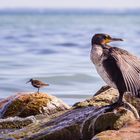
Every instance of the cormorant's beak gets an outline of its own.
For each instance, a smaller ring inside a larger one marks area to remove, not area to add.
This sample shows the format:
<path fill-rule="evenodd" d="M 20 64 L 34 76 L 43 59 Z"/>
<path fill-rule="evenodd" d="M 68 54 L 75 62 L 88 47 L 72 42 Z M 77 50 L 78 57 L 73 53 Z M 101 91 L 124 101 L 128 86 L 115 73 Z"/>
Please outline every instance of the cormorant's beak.
<path fill-rule="evenodd" d="M 111 42 L 116 41 L 123 41 L 123 39 L 119 38 L 111 38 L 110 42 L 111 40 Z"/>
<path fill-rule="evenodd" d="M 123 41 L 123 39 L 119 38 L 110 38 L 105 40 L 105 44 L 115 41 Z"/>

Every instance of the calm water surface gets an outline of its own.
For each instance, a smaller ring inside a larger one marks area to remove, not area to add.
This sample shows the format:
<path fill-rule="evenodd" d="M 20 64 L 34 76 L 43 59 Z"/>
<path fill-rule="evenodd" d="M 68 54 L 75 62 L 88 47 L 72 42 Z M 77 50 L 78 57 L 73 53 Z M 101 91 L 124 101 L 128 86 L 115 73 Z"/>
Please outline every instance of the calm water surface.
<path fill-rule="evenodd" d="M 57 13 L 51 13 L 48 14 L 0 14 L 0 92 L 1 98 L 9 96 L 22 91 L 37 91 L 30 84 L 26 84 L 26 81 L 31 78 L 35 78 L 43 81 L 50 84 L 50 87 L 41 89 L 41 91 L 54 95 L 61 98 L 66 102 L 71 105 L 76 102 L 84 99 L 88 97 L 93 95 L 101 86 L 105 84 L 102 80 L 98 75 L 93 65 L 90 60 L 89 56 L 90 52 L 90 40 L 93 34 L 100 32 L 108 33 L 115 37 L 120 37 L 126 40 L 123 42 L 118 42 L 112 45 L 120 47 L 126 49 L 131 52 L 139 56 L 140 56 L 140 14 L 135 15 L 129 14 L 122 15 L 116 14 L 101 14 L 99 15 L 87 13 L 85 14 L 77 14 L 73 13 L 69 14 Z"/>

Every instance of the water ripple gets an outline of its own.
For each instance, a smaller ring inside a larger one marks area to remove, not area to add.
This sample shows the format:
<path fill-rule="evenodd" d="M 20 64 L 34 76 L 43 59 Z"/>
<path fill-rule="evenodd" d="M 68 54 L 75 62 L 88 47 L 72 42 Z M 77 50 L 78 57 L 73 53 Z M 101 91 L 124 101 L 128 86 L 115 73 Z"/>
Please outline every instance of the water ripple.
<path fill-rule="evenodd" d="M 1 29 L 0 40 L 0 85 L 1 97 L 5 97 L 20 91 L 37 91 L 30 85 L 26 85 L 25 82 L 30 78 L 36 78 L 44 81 L 50 83 L 50 87 L 41 89 L 44 92 L 48 92 L 64 99 L 70 104 L 77 100 L 81 100 L 82 99 L 87 97 L 85 96 L 93 95 L 104 83 L 97 73 L 91 62 L 89 57 L 90 51 L 90 42 L 92 35 L 98 32 L 104 32 L 116 37 L 122 37 L 127 41 L 111 44 L 126 49 L 134 54 L 140 55 L 139 46 L 140 42 L 138 38 L 140 33 L 139 28 L 140 19 L 139 17 L 140 15 L 124 15 L 126 16 L 118 15 L 106 15 L 86 14 L 86 16 L 71 14 L 70 17 L 65 14 L 52 14 L 26 15 L 15 14 L 15 16 L 9 15 L 4 15 L 0 14 L 0 31 Z"/>

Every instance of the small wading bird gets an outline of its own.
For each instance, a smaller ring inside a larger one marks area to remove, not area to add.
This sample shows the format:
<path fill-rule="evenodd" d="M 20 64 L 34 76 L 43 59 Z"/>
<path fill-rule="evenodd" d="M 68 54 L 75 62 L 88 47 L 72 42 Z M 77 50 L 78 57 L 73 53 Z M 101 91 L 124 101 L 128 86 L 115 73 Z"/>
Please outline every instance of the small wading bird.
<path fill-rule="evenodd" d="M 90 57 L 95 66 L 98 73 L 107 84 L 112 87 L 118 89 L 119 93 L 119 96 L 118 101 L 111 105 L 111 107 L 115 107 L 119 106 L 123 104 L 123 96 L 125 92 L 129 92 L 133 95 L 140 98 L 140 59 L 137 57 L 131 54 L 125 50 L 116 47 L 112 47 L 107 44 L 113 41 L 123 41 L 122 39 L 118 38 L 113 38 L 110 36 L 106 34 L 95 34 L 92 38 L 91 43 L 92 47 Z"/>
<path fill-rule="evenodd" d="M 41 87 L 48 86 L 50 85 L 45 83 L 44 83 L 38 80 L 30 79 L 30 80 L 25 83 L 27 83 L 31 82 L 32 86 L 36 88 L 38 88 L 37 94 L 38 92 L 39 94 L 39 90 Z"/>

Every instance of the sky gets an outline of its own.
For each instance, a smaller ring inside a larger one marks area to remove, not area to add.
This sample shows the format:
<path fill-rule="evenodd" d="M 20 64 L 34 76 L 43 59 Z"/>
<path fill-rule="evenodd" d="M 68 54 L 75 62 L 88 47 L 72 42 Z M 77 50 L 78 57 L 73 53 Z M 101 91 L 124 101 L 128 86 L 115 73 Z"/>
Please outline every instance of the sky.
<path fill-rule="evenodd" d="M 66 8 L 64 9 L 70 8 L 74 8 L 79 9 L 77 8 L 88 9 L 115 9 L 126 9 L 130 8 L 131 9 L 140 8 L 140 0 L 0 0 L 0 9 L 11 8 L 40 8 L 38 9 L 45 8 L 51 8 L 56 9 Z"/>

